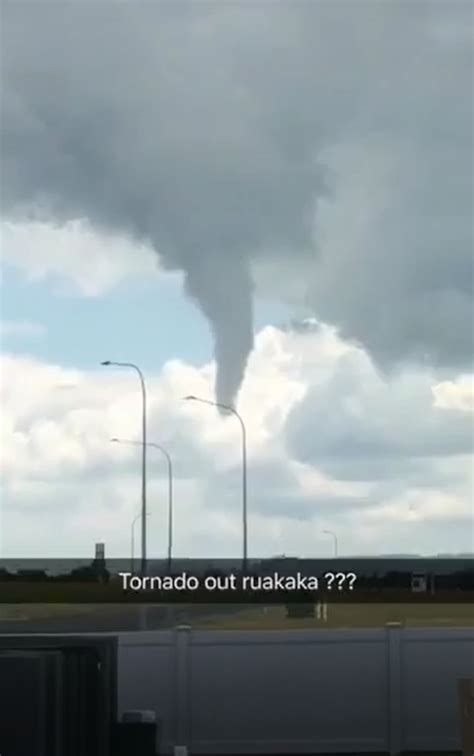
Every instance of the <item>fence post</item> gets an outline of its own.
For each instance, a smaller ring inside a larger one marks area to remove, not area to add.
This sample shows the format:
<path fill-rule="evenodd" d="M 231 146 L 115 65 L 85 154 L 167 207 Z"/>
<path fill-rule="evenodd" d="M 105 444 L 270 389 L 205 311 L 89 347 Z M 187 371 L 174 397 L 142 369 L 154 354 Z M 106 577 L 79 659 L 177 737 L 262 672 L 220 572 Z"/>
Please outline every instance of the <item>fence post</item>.
<path fill-rule="evenodd" d="M 400 622 L 390 622 L 386 624 L 388 675 L 388 743 L 390 756 L 399 756 L 402 751 L 402 663 L 401 654 L 402 632 L 402 626 Z"/>
<path fill-rule="evenodd" d="M 190 661 L 191 627 L 183 625 L 175 628 L 175 745 L 176 749 L 184 749 L 180 752 L 186 752 L 189 745 L 190 727 L 190 702 L 189 687 Z"/>

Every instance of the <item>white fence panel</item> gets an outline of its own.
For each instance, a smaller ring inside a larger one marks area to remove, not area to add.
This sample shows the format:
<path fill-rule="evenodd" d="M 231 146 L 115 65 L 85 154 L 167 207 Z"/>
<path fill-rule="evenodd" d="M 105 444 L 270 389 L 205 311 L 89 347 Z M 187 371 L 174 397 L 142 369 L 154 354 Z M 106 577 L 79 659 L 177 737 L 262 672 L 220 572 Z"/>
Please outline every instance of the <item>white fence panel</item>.
<path fill-rule="evenodd" d="M 127 709 L 153 709 L 162 723 L 161 748 L 171 754 L 175 745 L 188 746 L 190 754 L 292 753 L 381 752 L 461 750 L 457 691 L 457 680 L 474 676 L 474 629 L 406 629 L 394 624 L 383 629 L 363 630 L 267 631 L 193 631 L 188 628 L 121 635 L 119 639 L 119 714 Z"/>

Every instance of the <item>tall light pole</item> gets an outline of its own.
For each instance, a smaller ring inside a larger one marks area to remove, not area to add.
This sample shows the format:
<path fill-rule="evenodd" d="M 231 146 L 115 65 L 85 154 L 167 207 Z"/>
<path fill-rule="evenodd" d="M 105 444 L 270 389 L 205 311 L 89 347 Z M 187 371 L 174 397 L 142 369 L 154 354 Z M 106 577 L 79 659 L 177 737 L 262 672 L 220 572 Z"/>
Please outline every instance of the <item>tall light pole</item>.
<path fill-rule="evenodd" d="M 135 533 L 135 525 L 138 519 L 142 518 L 142 514 L 143 513 L 139 512 L 132 521 L 131 530 L 131 571 L 133 575 L 134 569 L 134 555 Z M 147 513 L 146 517 L 150 517 L 150 513 Z"/>
<path fill-rule="evenodd" d="M 322 532 L 327 535 L 333 536 L 332 537 L 334 541 L 334 556 L 338 558 L 338 540 L 337 536 L 333 531 L 329 530 L 323 530 Z"/>
<path fill-rule="evenodd" d="M 245 572 L 247 565 L 248 554 L 247 537 L 247 461 L 246 438 L 246 429 L 243 419 L 234 407 L 209 400 L 200 398 L 193 395 L 190 395 L 184 398 L 189 401 L 196 401 L 223 409 L 228 412 L 236 416 L 240 423 L 242 434 L 242 522 L 243 544 L 243 568 Z"/>
<path fill-rule="evenodd" d="M 146 576 L 147 566 L 147 485 L 146 470 L 147 460 L 146 456 L 147 450 L 147 397 L 145 380 L 143 374 L 138 366 L 132 363 L 128 363 L 116 362 L 107 360 L 101 363 L 104 366 L 115 366 L 133 369 L 138 374 L 140 381 L 142 393 L 142 481 L 141 485 L 142 491 L 142 509 L 141 513 L 142 519 L 141 542 L 141 574 Z"/>
<path fill-rule="evenodd" d="M 173 531 L 173 468 L 171 458 L 167 450 L 157 443 L 147 442 L 148 446 L 158 449 L 164 456 L 166 458 L 168 470 L 168 548 L 167 557 L 168 571 L 170 570 L 172 561 Z M 124 439 L 112 438 L 111 442 L 140 446 L 142 442 Z"/>

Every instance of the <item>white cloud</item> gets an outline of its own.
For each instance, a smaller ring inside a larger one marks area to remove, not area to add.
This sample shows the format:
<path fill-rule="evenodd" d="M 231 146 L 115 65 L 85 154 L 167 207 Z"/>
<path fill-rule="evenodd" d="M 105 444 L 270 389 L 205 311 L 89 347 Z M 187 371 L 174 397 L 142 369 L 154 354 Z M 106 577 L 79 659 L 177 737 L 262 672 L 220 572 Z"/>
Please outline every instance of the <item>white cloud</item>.
<path fill-rule="evenodd" d="M 41 324 L 22 320 L 17 321 L 6 321 L 0 322 L 0 339 L 20 338 L 35 339 L 41 338 L 45 335 L 46 331 L 45 327 Z"/>
<path fill-rule="evenodd" d="M 471 549 L 468 523 L 472 515 L 471 447 L 466 448 L 464 432 L 465 412 L 439 408 L 440 386 L 425 373 L 410 372 L 383 379 L 363 351 L 341 341 L 333 330 L 325 328 L 307 335 L 266 328 L 258 335 L 238 407 L 247 427 L 249 475 L 249 541 L 251 554 L 327 554 L 331 545 L 321 531 L 328 528 L 337 531 L 342 553 L 465 551 Z M 140 439 L 140 394 L 135 375 L 111 368 L 93 372 L 74 370 L 15 355 L 3 355 L 1 371 L 3 512 L 2 553 L 30 555 L 91 554 L 94 541 L 105 540 L 109 553 L 128 555 L 130 550 L 130 522 L 140 506 L 140 453 L 136 446 L 112 444 L 109 438 Z M 175 473 L 175 553 L 216 557 L 241 554 L 241 429 L 235 417 L 223 418 L 211 407 L 181 400 L 188 393 L 211 398 L 215 365 L 193 366 L 173 360 L 159 374 L 147 376 L 149 400 L 149 439 L 165 446 L 173 457 Z M 149 555 L 160 556 L 166 552 L 167 481 L 164 460 L 153 449 L 149 449 Z M 467 378 L 454 377 L 449 386 L 465 387 Z M 304 440 L 305 459 L 294 439 Z"/>
<path fill-rule="evenodd" d="M 96 231 L 86 220 L 79 219 L 60 225 L 52 221 L 34 219 L 27 221 L 3 221 L 1 225 L 1 253 L 3 261 L 19 269 L 29 281 L 52 280 L 58 292 L 79 294 L 88 297 L 95 297 L 101 295 L 132 275 L 145 275 L 157 272 L 158 258 L 151 248 L 116 234 Z"/>
<path fill-rule="evenodd" d="M 445 381 L 433 386 L 433 391 L 436 407 L 447 409 L 452 409 L 469 412 L 474 412 L 474 383 L 472 377 L 464 376 L 455 381 Z"/>
<path fill-rule="evenodd" d="M 383 523 L 393 522 L 418 522 L 426 520 L 451 521 L 459 518 L 464 521 L 473 517 L 472 505 L 468 499 L 461 496 L 436 490 L 412 489 L 401 496 L 387 501 L 380 506 L 374 507 L 366 513 L 366 518 Z"/>

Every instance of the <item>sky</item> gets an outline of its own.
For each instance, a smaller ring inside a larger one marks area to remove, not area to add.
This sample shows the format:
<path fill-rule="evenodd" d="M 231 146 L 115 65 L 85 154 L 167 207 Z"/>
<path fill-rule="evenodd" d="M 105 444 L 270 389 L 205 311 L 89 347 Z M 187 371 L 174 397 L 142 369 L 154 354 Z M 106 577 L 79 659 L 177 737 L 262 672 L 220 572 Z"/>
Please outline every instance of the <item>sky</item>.
<path fill-rule="evenodd" d="M 340 554 L 474 552 L 472 490 L 473 415 L 472 34 L 472 4 L 456 0 L 431 2 L 207 2 L 7 2 L 2 3 L 1 373 L 1 450 L 0 555 L 6 557 L 92 557 L 95 543 L 103 541 L 110 556 L 129 556 L 132 521 L 140 508 L 140 454 L 137 445 L 111 443 L 109 439 L 140 440 L 140 387 L 133 371 L 99 365 L 105 359 L 139 364 L 148 389 L 148 437 L 168 450 L 174 462 L 174 551 L 177 556 L 220 557 L 241 555 L 241 430 L 237 421 L 207 405 L 182 401 L 189 394 L 234 405 L 246 423 L 248 450 L 249 555 L 257 557 L 279 554 L 323 557 L 332 553 L 333 541 L 323 530 L 336 532 Z M 165 462 L 157 450 L 148 449 L 149 556 L 164 557 L 167 547 L 167 483 Z"/>

